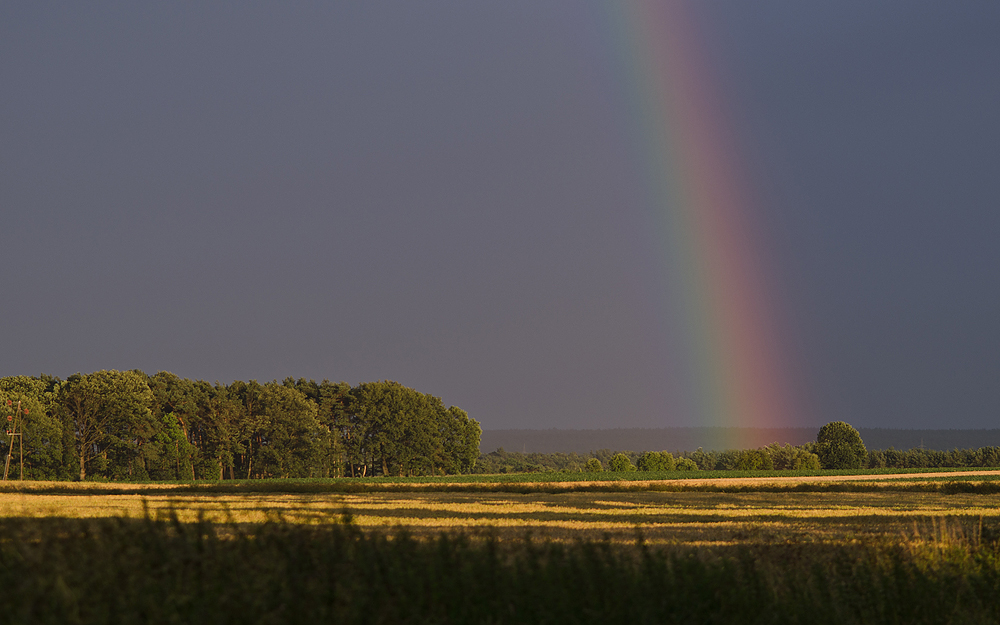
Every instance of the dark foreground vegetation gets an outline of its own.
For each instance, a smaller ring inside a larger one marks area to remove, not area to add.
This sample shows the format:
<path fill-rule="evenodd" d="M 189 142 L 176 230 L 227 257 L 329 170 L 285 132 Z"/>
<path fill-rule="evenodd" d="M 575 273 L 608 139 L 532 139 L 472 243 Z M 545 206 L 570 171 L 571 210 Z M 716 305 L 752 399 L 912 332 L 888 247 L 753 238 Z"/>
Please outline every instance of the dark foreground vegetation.
<path fill-rule="evenodd" d="M 867 543 L 761 543 L 715 548 L 645 545 L 640 538 L 630 546 L 606 541 L 553 542 L 496 540 L 488 534 L 444 533 L 431 538 L 413 539 L 401 530 L 393 533 L 365 533 L 348 522 L 306 526 L 280 522 L 244 526 L 145 519 L 7 519 L 0 520 L 0 583 L 6 592 L 0 623 L 528 623 L 898 623 L 994 623 L 1000 620 L 1000 571 L 995 528 L 966 525 L 939 526 L 930 542 L 911 538 Z"/>

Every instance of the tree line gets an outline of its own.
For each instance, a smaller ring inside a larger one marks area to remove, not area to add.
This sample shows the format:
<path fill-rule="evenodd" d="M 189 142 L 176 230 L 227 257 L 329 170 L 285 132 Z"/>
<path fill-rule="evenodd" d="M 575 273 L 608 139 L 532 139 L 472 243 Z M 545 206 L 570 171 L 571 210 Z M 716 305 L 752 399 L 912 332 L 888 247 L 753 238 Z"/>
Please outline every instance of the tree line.
<path fill-rule="evenodd" d="M 602 449 L 589 454 L 553 453 L 479 452 L 481 428 L 465 411 L 393 381 L 365 382 L 352 387 L 348 383 L 287 378 L 281 382 L 235 381 L 229 385 L 186 379 L 165 371 L 150 376 L 140 371 L 103 370 L 61 379 L 50 375 L 0 377 L 0 407 L 7 407 L 7 429 L 0 434 L 0 454 L 14 453 L 11 475 L 19 476 L 21 447 L 26 479 L 190 480 L 255 479 L 274 477 L 351 477 L 486 473 L 613 471 L 758 470 L 858 468 L 1000 467 L 1000 447 L 956 450 L 867 450 L 856 429 L 841 421 L 824 425 L 815 441 L 798 446 L 774 444 L 755 449 L 636 452 Z"/>
<path fill-rule="evenodd" d="M 857 430 L 844 421 L 827 423 L 818 433 L 816 441 L 797 446 L 775 443 L 755 449 L 703 450 L 667 452 L 641 452 L 600 449 L 587 454 L 569 453 L 531 453 L 507 452 L 502 448 L 481 456 L 475 467 L 477 473 L 640 471 L 704 470 L 709 471 L 750 470 L 789 470 L 911 468 L 959 468 L 1000 467 L 1000 447 L 991 446 L 973 449 L 931 450 L 917 448 L 904 451 L 891 448 L 883 450 L 868 450 Z"/>
<path fill-rule="evenodd" d="M 593 451 L 589 454 L 569 453 L 536 453 L 508 452 L 501 448 L 481 456 L 475 467 L 475 473 L 565 472 L 632 471 L 747 470 L 821 469 L 819 458 L 812 450 L 816 445 L 811 443 L 801 446 L 773 444 L 759 449 L 733 449 L 721 451 L 707 451 L 700 449 L 693 451 L 648 451 L 642 452 L 602 449 Z"/>
<path fill-rule="evenodd" d="M 7 427 L 0 439 L 4 458 L 12 451 L 11 475 L 19 475 L 21 444 L 26 479 L 186 480 L 197 479 L 255 479 L 277 477 L 361 477 L 379 475 L 407 475 L 471 473 L 479 455 L 480 425 L 459 407 L 445 407 L 441 399 L 390 381 L 365 382 L 352 387 L 348 383 L 287 378 L 281 382 L 236 381 L 227 385 L 183 378 L 165 371 L 151 375 L 138 371 L 102 370 L 87 374 L 77 373 L 64 380 L 50 375 L 0 377 L 0 406 L 7 408 Z"/>

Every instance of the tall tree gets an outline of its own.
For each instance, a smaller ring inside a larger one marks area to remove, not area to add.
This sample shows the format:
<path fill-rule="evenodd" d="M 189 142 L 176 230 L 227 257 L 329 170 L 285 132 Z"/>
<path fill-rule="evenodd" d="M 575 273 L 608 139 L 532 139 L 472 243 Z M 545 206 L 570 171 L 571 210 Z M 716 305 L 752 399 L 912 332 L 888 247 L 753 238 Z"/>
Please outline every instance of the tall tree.
<path fill-rule="evenodd" d="M 446 426 L 443 433 L 446 456 L 449 463 L 445 470 L 450 473 L 470 473 L 474 470 L 476 462 L 480 454 L 479 448 L 482 432 L 479 422 L 469 417 L 467 412 L 455 406 L 451 406 L 446 413 Z"/>
<path fill-rule="evenodd" d="M 325 379 L 320 383 L 302 378 L 295 381 L 288 377 L 283 384 L 299 391 L 317 406 L 317 417 L 322 429 L 319 445 L 320 449 L 320 473 L 326 477 L 340 477 L 344 475 L 347 461 L 347 442 L 350 437 L 350 421 L 347 409 L 351 387 L 345 382 L 334 383 Z"/>
<path fill-rule="evenodd" d="M 395 474 L 404 475 L 471 470 L 478 455 L 478 447 L 481 431 L 478 424 L 460 409 L 453 407 L 446 410 L 439 398 L 421 393 L 391 380 L 359 384 L 351 390 L 348 410 L 352 426 L 347 443 L 348 451 L 354 457 L 364 458 L 362 475 L 366 474 L 368 464 L 372 463 L 372 471 L 379 470 L 384 475 Z"/>
<path fill-rule="evenodd" d="M 362 476 L 368 473 L 368 466 L 371 465 L 371 471 L 381 470 L 383 475 L 389 474 L 391 465 L 395 465 L 401 460 L 400 455 L 407 456 L 408 452 L 400 447 L 405 443 L 404 435 L 405 423 L 415 418 L 414 391 L 394 381 L 379 381 L 360 384 L 352 389 L 350 407 L 356 429 L 355 434 L 359 439 L 358 449 L 361 453 L 363 468 Z"/>
<path fill-rule="evenodd" d="M 199 395 L 201 390 L 193 381 L 162 370 L 149 378 L 148 382 L 153 395 L 152 412 L 155 434 L 144 448 L 143 458 L 152 479 L 195 479 L 195 459 L 199 450 L 193 439 L 194 431 L 199 424 Z"/>
<path fill-rule="evenodd" d="M 226 387 L 218 383 L 213 386 L 206 382 L 198 381 L 198 419 L 192 430 L 192 440 L 196 442 L 200 455 L 200 469 L 195 476 L 201 478 L 222 479 L 227 469 L 231 480 L 235 477 L 235 462 L 236 456 L 242 448 L 238 442 L 239 422 L 243 404 L 231 397 Z"/>
<path fill-rule="evenodd" d="M 858 431 L 847 423 L 842 421 L 827 423 L 820 430 L 817 437 L 816 452 L 824 469 L 842 469 L 863 468 L 867 460 L 867 450 Z"/>
<path fill-rule="evenodd" d="M 317 419 L 317 405 L 294 388 L 273 382 L 264 385 L 261 397 L 261 408 L 265 423 L 257 450 L 258 471 L 264 476 L 287 477 L 307 477 L 318 475 L 320 471 L 321 442 L 324 430 Z"/>
<path fill-rule="evenodd" d="M 62 426 L 59 420 L 53 413 L 55 401 L 53 389 L 59 385 L 47 379 L 25 376 L 0 377 L 0 417 L 7 426 L 1 434 L 3 443 L 2 454 L 5 458 L 11 445 L 15 444 L 15 437 L 6 435 L 7 430 L 14 432 L 15 426 L 22 439 L 14 451 L 20 462 L 20 455 L 23 449 L 25 476 L 40 479 L 56 479 L 64 476 L 61 467 L 63 459 L 63 445 Z"/>
<path fill-rule="evenodd" d="M 236 381 L 226 387 L 228 395 L 234 402 L 237 409 L 234 432 L 234 446 L 241 475 L 245 473 L 246 479 L 250 479 L 254 474 L 254 459 L 257 450 L 263 442 L 263 432 L 267 425 L 267 421 L 262 405 L 263 386 L 254 379 L 248 382 Z"/>
<path fill-rule="evenodd" d="M 108 451 L 117 452 L 118 459 L 130 462 L 134 460 L 140 439 L 152 433 L 152 417 L 150 408 L 153 398 L 144 373 L 133 371 L 102 370 L 88 374 L 74 374 L 61 386 L 58 401 L 73 432 L 79 464 L 79 479 L 84 480 L 87 475 L 87 463 L 98 457 L 107 457 Z"/>

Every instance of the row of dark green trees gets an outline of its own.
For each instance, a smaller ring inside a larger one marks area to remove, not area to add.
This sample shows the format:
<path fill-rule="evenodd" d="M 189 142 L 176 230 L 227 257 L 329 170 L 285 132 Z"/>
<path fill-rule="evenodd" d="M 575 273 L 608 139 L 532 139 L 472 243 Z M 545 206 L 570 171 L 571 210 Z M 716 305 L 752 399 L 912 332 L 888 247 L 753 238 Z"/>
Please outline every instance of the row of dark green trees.
<path fill-rule="evenodd" d="M 826 423 L 818 432 L 816 441 L 797 446 L 775 443 L 756 449 L 703 450 L 668 452 L 640 452 L 603 449 L 584 454 L 572 453 L 530 453 L 508 452 L 501 448 L 481 456 L 475 467 L 476 472 L 488 473 L 611 471 L 615 472 L 693 470 L 719 471 L 738 470 L 786 470 L 916 468 L 969 468 L 1000 467 L 1000 447 L 985 447 L 973 449 L 955 449 L 948 451 L 921 449 L 899 450 L 867 450 L 857 430 L 845 422 Z"/>
<path fill-rule="evenodd" d="M 606 449 L 595 450 L 588 454 L 570 453 L 533 453 L 507 452 L 502 448 L 481 456 L 475 467 L 475 473 L 566 472 L 590 472 L 603 471 L 624 472 L 633 471 L 744 470 L 819 470 L 822 466 L 818 456 L 814 452 L 815 442 L 800 446 L 774 444 L 758 449 L 714 451 L 652 452 L 617 451 Z"/>
<path fill-rule="evenodd" d="M 282 382 L 236 381 L 228 385 L 185 379 L 164 371 L 151 376 L 139 371 L 102 370 L 61 379 L 49 375 L 0 377 L 0 406 L 6 407 L 6 429 L 0 439 L 4 460 L 11 450 L 10 476 L 20 475 L 22 446 L 25 478 L 39 479 L 179 480 L 449 474 L 472 472 L 479 454 L 481 426 L 458 407 L 445 407 L 440 399 L 390 381 L 366 382 L 353 387 L 346 383 L 288 378 Z"/>
<path fill-rule="evenodd" d="M 666 461 L 662 464 L 665 468 L 650 468 L 650 452 L 618 451 L 610 449 L 601 449 L 586 453 L 534 453 L 510 452 L 501 448 L 482 455 L 475 465 L 475 473 L 493 474 L 535 472 L 559 472 L 657 470 L 694 470 L 717 471 L 742 470 L 782 470 L 786 469 L 815 470 L 822 468 L 858 468 L 862 469 L 899 468 L 973 468 L 1000 467 L 1000 448 L 995 446 L 969 449 L 940 450 L 920 449 L 898 450 L 894 449 L 868 450 L 860 462 L 856 463 L 823 466 L 815 452 L 816 443 L 809 443 L 799 446 L 774 444 L 758 449 L 703 450 L 670 452 L 657 452 L 662 456 L 670 454 L 673 465 Z"/>

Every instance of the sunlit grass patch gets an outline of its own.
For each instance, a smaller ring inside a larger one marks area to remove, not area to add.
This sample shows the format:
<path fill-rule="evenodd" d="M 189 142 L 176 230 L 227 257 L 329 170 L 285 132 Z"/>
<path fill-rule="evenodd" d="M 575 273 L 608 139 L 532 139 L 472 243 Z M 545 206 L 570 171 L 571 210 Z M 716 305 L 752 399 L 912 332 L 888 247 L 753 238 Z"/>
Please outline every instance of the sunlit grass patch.
<path fill-rule="evenodd" d="M 927 524 L 927 519 L 965 520 L 983 518 L 989 527 L 1000 525 L 1000 512 L 994 497 L 979 494 L 930 492 L 718 492 L 696 491 L 674 492 L 640 491 L 619 492 L 500 493 L 436 492 L 294 493 L 277 492 L 156 494 L 163 491 L 147 491 L 142 494 L 19 494 L 0 497 L 0 517 L 116 518 L 177 518 L 179 522 L 194 523 L 199 520 L 240 525 L 279 522 L 306 525 L 338 524 L 346 512 L 353 516 L 355 525 L 364 531 L 404 527 L 423 537 L 442 530 L 494 530 L 506 540 L 528 531 L 557 540 L 598 539 L 606 535 L 617 541 L 630 540 L 638 531 L 656 544 L 728 544 L 866 540 L 876 537 L 898 537 L 910 532 L 915 523 Z"/>
<path fill-rule="evenodd" d="M 138 494 L 155 492 L 161 494 L 243 494 L 252 493 L 353 494 L 370 492 L 463 492 L 484 495 L 491 493 L 626 492 L 662 491 L 667 492 L 869 492 L 882 489 L 900 491 L 1000 493 L 1000 469 L 976 469 L 933 468 L 929 469 L 885 469 L 834 471 L 703 471 L 596 473 L 556 473 L 432 476 L 408 478 L 388 477 L 362 478 L 323 478 L 140 483 L 12 481 L 0 483 L 0 493 L 73 494 Z"/>
<path fill-rule="evenodd" d="M 922 483 L 898 489 L 883 488 L 813 491 L 765 488 L 660 490 L 645 488 L 527 490 L 523 492 L 496 490 L 413 489 L 379 488 L 348 492 L 317 489 L 290 490 L 203 490 L 199 488 L 145 488 L 141 485 L 118 488 L 25 489 L 0 496 L 0 517 L 114 518 L 175 518 L 182 523 L 210 522 L 230 527 L 277 523 L 316 527 L 338 525 L 347 513 L 359 531 L 376 532 L 403 528 L 422 540 L 431 540 L 442 531 L 490 533 L 502 541 L 515 541 L 528 532 L 540 539 L 571 543 L 578 540 L 609 540 L 623 546 L 640 535 L 650 544 L 702 548 L 740 545 L 836 543 L 867 543 L 873 540 L 899 540 L 936 520 L 964 526 L 983 518 L 987 534 L 1000 525 L 995 497 L 975 490 L 948 490 Z"/>

